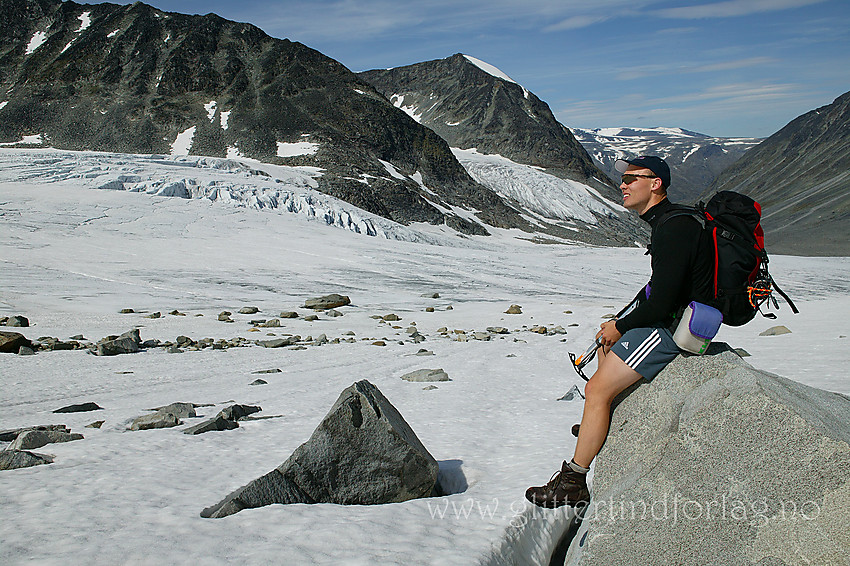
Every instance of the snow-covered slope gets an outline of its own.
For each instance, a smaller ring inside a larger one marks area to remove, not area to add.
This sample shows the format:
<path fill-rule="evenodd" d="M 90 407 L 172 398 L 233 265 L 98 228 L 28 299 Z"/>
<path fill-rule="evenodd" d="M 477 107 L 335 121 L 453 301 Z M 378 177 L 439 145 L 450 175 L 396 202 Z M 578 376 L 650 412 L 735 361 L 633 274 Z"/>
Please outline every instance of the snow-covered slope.
<path fill-rule="evenodd" d="M 536 167 L 516 163 L 502 156 L 481 154 L 474 149 L 465 150 L 452 148 L 454 155 L 476 181 L 503 196 L 519 203 L 526 209 L 541 216 L 545 219 L 576 220 L 593 225 L 598 223 L 597 216 L 609 217 L 618 212 L 626 212 L 624 208 L 602 197 L 597 191 L 585 184 L 556 177 Z"/>
<path fill-rule="evenodd" d="M 761 142 L 759 138 L 719 138 L 679 128 L 647 128 L 617 127 L 613 128 L 586 129 L 570 128 L 576 138 L 589 153 L 600 168 L 616 181 L 619 177 L 613 166 L 615 159 L 645 154 L 661 156 L 671 167 L 673 180 L 670 193 L 674 200 L 690 200 L 707 187 L 721 171 L 733 163 L 752 147 Z"/>
<path fill-rule="evenodd" d="M 143 339 L 175 341 L 176 337 L 253 340 L 296 335 L 304 338 L 299 346 L 271 349 L 257 346 L 167 353 L 163 348 L 114 357 L 98 357 L 79 351 L 38 352 L 34 357 L 0 353 L 0 429 L 62 423 L 86 439 L 37 449 L 55 457 L 54 464 L 0 473 L 0 564 L 312 564 L 545 565 L 568 520 L 570 512 L 535 509 L 522 499 L 526 487 L 543 483 L 575 449 L 568 430 L 581 416 L 581 402 L 556 400 L 580 381 L 570 368 L 567 353 L 585 350 L 605 314 L 614 312 L 647 280 L 648 260 L 640 249 L 537 245 L 502 231 L 490 238 L 431 235 L 438 245 L 368 236 L 274 208 L 95 188 L 119 172 L 141 178 L 119 180 L 129 186 L 196 179 L 240 186 L 260 204 L 271 183 L 308 194 L 313 171 L 267 170 L 272 178 L 249 173 L 262 165 L 227 171 L 180 159 L 32 152 L 3 149 L 0 160 L 0 316 L 27 315 L 32 326 L 15 329 L 29 338 L 82 336 L 93 341 L 137 327 Z M 436 459 L 454 494 L 384 506 L 274 505 L 211 521 L 199 517 L 200 510 L 279 465 L 308 438 L 344 388 L 367 378 L 393 403 Z M 743 328 L 722 328 L 720 338 L 748 351 L 753 365 L 822 388 L 848 393 L 850 281 L 850 260 L 774 256 L 770 270 L 802 310 L 798 317 L 783 307 L 776 322 L 760 318 Z M 207 418 L 233 402 L 262 406 L 261 420 L 243 421 L 238 429 L 188 437 L 181 428 L 129 432 L 126 424 L 149 409 L 178 401 L 212 405 L 196 409 Z M 340 317 L 305 318 L 304 299 L 334 292 L 351 296 Z M 453 380 L 428 390 L 399 376 L 423 368 L 443 368 Z M 92 401 L 105 409 L 90 413 L 52 414 L 59 406 Z M 275 328 L 257 328 L 251 321 L 275 318 L 283 310 L 301 313 Z M 779 323 L 790 327 L 792 334 L 759 338 L 760 331 Z M 412 326 L 427 339 L 415 345 L 409 335 Z M 402 319 L 392 324 L 375 318 L 391 312 Z M 511 303 L 523 306 L 520 316 L 504 313 Z M 219 322 L 217 314 L 232 311 L 234 323 Z M 237 314 L 242 306 L 258 306 L 258 314 Z M 487 327 L 504 327 L 508 334 L 487 333 Z M 323 333 L 332 344 L 313 345 Z M 84 426 L 102 419 L 100 429 Z"/>

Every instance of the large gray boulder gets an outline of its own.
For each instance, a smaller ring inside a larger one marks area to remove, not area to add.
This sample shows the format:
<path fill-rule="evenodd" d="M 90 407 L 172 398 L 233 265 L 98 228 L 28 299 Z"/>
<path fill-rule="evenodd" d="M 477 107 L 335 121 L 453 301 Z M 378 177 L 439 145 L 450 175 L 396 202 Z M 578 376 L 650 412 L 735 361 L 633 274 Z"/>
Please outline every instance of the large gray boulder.
<path fill-rule="evenodd" d="M 21 347 L 31 347 L 32 345 L 30 341 L 23 335 L 16 332 L 0 331 L 0 352 L 5 353 L 18 353 Z"/>
<path fill-rule="evenodd" d="M 151 414 L 141 416 L 133 420 L 130 425 L 129 429 L 134 431 L 176 427 L 182 423 L 177 416 L 170 412 L 164 411 L 158 411 Z"/>
<path fill-rule="evenodd" d="M 244 419 L 250 415 L 263 410 L 258 406 L 254 406 L 235 404 L 225 408 L 221 411 L 213 418 L 185 429 L 183 434 L 196 435 L 213 431 L 222 431 L 231 430 L 239 427 L 238 421 Z"/>
<path fill-rule="evenodd" d="M 139 352 L 141 347 L 141 341 L 139 329 L 133 329 L 117 337 L 104 339 L 96 345 L 95 353 L 99 356 L 109 356 Z"/>
<path fill-rule="evenodd" d="M 45 464 L 49 464 L 53 462 L 53 456 L 40 454 L 22 450 L 16 450 L 10 449 L 0 451 L 0 470 L 9 470 L 35 466 Z"/>
<path fill-rule="evenodd" d="M 281 466 L 232 493 L 219 503 L 202 511 L 201 516 L 207 518 L 223 517 L 247 508 L 254 508 L 276 503 L 286 504 L 294 503 L 378 504 L 398 502 L 430 495 L 436 484 L 438 465 L 397 410 L 372 383 L 362 380 L 345 389 L 308 441 L 297 448 Z"/>
<path fill-rule="evenodd" d="M 338 294 L 331 294 L 324 296 L 306 300 L 304 307 L 315 310 L 323 310 L 335 308 L 348 305 L 350 304 L 350 297 Z"/>
<path fill-rule="evenodd" d="M 68 442 L 76 440 L 80 440 L 84 438 L 82 434 L 68 432 L 56 430 L 48 430 L 44 431 L 38 430 L 30 430 L 22 433 L 10 444 L 9 449 L 16 450 L 28 450 L 40 448 L 48 444 Z"/>
<path fill-rule="evenodd" d="M 565 563 L 573 565 L 627 565 L 720 564 L 727 565 L 848 564 L 850 541 L 850 397 L 817 389 L 752 368 L 724 344 L 717 344 L 704 356 L 677 357 L 651 384 L 641 384 L 626 393 L 613 413 L 609 436 L 596 461 L 591 500 L 582 525 L 570 547 Z"/>

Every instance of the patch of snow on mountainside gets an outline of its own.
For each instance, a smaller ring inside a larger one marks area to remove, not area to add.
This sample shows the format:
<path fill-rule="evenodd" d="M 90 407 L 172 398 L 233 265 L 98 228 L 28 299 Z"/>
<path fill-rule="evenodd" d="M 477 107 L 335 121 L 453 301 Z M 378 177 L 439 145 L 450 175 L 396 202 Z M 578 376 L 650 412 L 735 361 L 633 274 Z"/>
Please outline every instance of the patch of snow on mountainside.
<path fill-rule="evenodd" d="M 568 220 L 577 220 L 590 224 L 597 224 L 597 215 L 604 216 L 614 215 L 614 211 L 625 211 L 622 207 L 601 197 L 598 192 L 579 182 L 562 179 L 546 173 L 536 168 L 516 163 L 499 155 L 480 154 L 474 149 L 467 150 L 452 148 L 454 154 L 473 179 L 502 196 L 516 201 L 533 212 L 548 218 Z"/>
<path fill-rule="evenodd" d="M 393 94 L 390 99 L 394 106 L 402 110 L 418 123 L 421 123 L 422 115 L 422 111 L 417 107 L 413 105 L 404 105 L 405 98 L 403 95 Z"/>
<path fill-rule="evenodd" d="M 529 99 L 529 91 L 510 77 L 505 73 L 496 67 L 472 56 L 464 54 L 463 56 L 473 64 L 485 72 L 497 78 L 519 85 L 523 90 L 526 99 Z"/>

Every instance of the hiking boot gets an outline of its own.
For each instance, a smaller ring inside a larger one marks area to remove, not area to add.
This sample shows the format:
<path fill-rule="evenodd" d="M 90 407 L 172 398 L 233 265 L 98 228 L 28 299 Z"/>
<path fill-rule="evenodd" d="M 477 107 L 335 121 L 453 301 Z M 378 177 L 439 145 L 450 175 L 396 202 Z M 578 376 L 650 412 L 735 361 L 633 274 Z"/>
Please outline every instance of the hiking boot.
<path fill-rule="evenodd" d="M 535 505 L 546 508 L 555 508 L 565 505 L 576 506 L 585 505 L 590 501 L 590 496 L 586 482 L 586 474 L 577 472 L 570 468 L 568 462 L 564 461 L 561 470 L 555 473 L 550 481 L 544 486 L 528 488 L 525 495 L 526 499 Z"/>

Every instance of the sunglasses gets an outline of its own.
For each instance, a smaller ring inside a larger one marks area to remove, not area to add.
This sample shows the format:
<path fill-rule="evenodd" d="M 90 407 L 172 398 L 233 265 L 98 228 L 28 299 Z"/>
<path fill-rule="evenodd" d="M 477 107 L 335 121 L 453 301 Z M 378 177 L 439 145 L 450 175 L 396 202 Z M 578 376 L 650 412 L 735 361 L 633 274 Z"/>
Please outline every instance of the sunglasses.
<path fill-rule="evenodd" d="M 628 185 L 632 183 L 638 179 L 636 178 L 646 178 L 653 179 L 658 177 L 654 175 L 628 174 L 623 174 L 622 177 L 622 183 Z"/>

